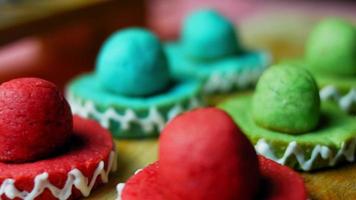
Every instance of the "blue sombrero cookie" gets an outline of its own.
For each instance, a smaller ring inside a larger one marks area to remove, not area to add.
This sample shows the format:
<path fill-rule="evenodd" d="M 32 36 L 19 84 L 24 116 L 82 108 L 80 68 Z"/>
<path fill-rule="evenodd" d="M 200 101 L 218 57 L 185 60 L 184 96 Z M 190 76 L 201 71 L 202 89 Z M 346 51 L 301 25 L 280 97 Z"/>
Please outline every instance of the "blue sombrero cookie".
<path fill-rule="evenodd" d="M 266 52 L 262 51 L 250 51 L 241 47 L 236 34 L 234 26 L 229 20 L 213 10 L 200 10 L 187 17 L 184 22 L 181 33 L 181 37 L 179 41 L 170 42 L 165 45 L 166 50 L 172 71 L 173 76 L 178 79 L 198 79 L 204 81 L 204 93 L 221 93 L 239 89 L 244 89 L 255 84 L 258 78 L 271 61 L 270 55 Z"/>
<path fill-rule="evenodd" d="M 165 54 L 158 38 L 150 32 L 146 30 L 137 28 L 131 28 L 113 34 L 104 44 L 99 53 L 95 72 L 88 74 L 81 75 L 70 83 L 68 87 L 67 94 L 73 113 L 99 121 L 101 125 L 109 129 L 115 137 L 124 138 L 131 138 L 155 136 L 167 121 L 183 111 L 199 106 L 201 103 L 200 98 L 201 84 L 197 81 L 175 81 L 171 78 Z"/>

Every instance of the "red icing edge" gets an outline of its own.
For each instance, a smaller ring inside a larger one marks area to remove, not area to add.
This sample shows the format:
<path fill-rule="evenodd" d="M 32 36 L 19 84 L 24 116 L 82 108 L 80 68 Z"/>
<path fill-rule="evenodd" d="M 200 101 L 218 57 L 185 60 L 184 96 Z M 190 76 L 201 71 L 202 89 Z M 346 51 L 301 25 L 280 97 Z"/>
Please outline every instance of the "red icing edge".
<path fill-rule="evenodd" d="M 66 151 L 46 159 L 30 163 L 16 164 L 0 163 L 0 185 L 6 179 L 14 179 L 16 188 L 22 191 L 32 191 L 34 184 L 34 178 L 38 175 L 46 171 L 49 175 L 49 179 L 52 184 L 59 188 L 63 187 L 67 179 L 67 173 L 75 168 L 79 169 L 90 181 L 96 168 L 101 161 L 104 161 L 105 165 L 105 169 L 107 169 L 110 154 L 114 147 L 114 144 L 110 133 L 104 129 L 95 121 L 74 116 L 73 119 L 74 132 L 71 140 L 72 144 L 66 147 Z M 47 188 L 36 200 L 49 200 L 56 199 Z M 76 199 L 82 196 L 81 192 L 75 188 L 74 188 L 69 199 Z M 99 176 L 96 182 L 96 186 L 102 182 Z M 0 199 L 9 199 L 3 194 Z"/>
<path fill-rule="evenodd" d="M 260 194 L 258 199 L 271 200 L 280 200 L 284 199 L 293 200 L 307 200 L 307 194 L 302 177 L 297 173 L 291 169 L 259 155 L 260 172 L 262 177 L 262 184 L 260 188 Z M 160 184 L 158 180 L 158 175 L 159 163 L 155 162 L 142 170 L 128 180 L 122 192 L 122 200 L 144 200 L 148 199 L 153 200 L 163 200 L 162 192 L 165 188 L 165 186 Z"/>
<path fill-rule="evenodd" d="M 262 156 L 258 156 L 260 165 L 260 171 L 262 178 L 262 185 L 263 187 L 261 191 L 261 199 L 272 200 L 282 200 L 286 199 L 291 200 L 307 200 L 307 192 L 304 183 L 303 179 L 298 173 L 291 169 L 285 166 L 279 164 L 273 161 Z"/>
<path fill-rule="evenodd" d="M 158 175 L 159 165 L 158 161 L 154 163 L 149 165 L 139 172 L 133 176 L 127 181 L 123 190 L 122 197 L 123 200 L 159 200 L 164 199 L 162 194 L 161 189 L 165 189 L 158 182 Z"/>

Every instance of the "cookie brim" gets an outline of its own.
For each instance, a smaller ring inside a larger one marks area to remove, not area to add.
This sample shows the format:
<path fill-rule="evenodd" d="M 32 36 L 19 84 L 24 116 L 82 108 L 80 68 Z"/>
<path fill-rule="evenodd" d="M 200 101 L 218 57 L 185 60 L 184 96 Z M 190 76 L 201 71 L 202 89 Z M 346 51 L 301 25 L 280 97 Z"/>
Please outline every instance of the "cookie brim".
<path fill-rule="evenodd" d="M 158 180 L 159 162 L 155 162 L 155 163 L 149 165 L 143 169 L 139 171 L 126 182 L 124 187 L 123 187 L 121 192 L 119 192 L 120 198 L 123 200 L 127 199 L 130 200 L 139 200 L 152 199 L 157 200 L 164 199 L 161 190 L 165 188 L 160 185 L 160 184 Z"/>
<path fill-rule="evenodd" d="M 95 73 L 90 74 L 85 74 L 80 76 L 76 78 L 68 85 L 67 92 L 75 97 L 84 101 L 89 100 L 93 101 L 100 109 L 104 109 L 110 107 L 114 108 L 120 111 L 129 108 L 139 111 L 142 110 L 146 110 L 151 107 L 159 105 L 166 106 L 179 102 L 191 99 L 192 98 L 198 96 L 201 88 L 201 85 L 199 81 L 195 81 L 175 82 L 165 91 L 156 95 L 139 97 L 131 97 L 107 91 L 101 86 Z"/>
<path fill-rule="evenodd" d="M 273 161 L 260 156 L 259 157 L 259 161 L 261 177 L 262 182 L 258 196 L 259 198 L 268 200 L 271 199 L 287 199 L 304 200 L 307 198 L 307 194 L 302 177 L 292 170 Z M 142 170 L 128 180 L 123 189 L 120 195 L 122 200 L 136 200 L 153 199 L 157 200 L 164 199 L 162 192 L 166 187 L 160 184 L 158 180 L 159 162 L 155 162 Z"/>
<path fill-rule="evenodd" d="M 337 88 L 343 93 L 347 93 L 350 89 L 355 88 L 356 88 L 356 78 L 354 77 L 342 77 L 342 78 L 326 76 L 324 75 L 314 74 L 316 75 L 314 75 L 318 84 L 320 88 L 331 85 Z"/>
<path fill-rule="evenodd" d="M 204 82 L 204 93 L 224 93 L 235 90 L 245 89 L 254 86 L 259 77 L 262 73 L 271 63 L 271 56 L 267 52 L 261 51 L 249 51 L 245 50 L 244 53 L 228 56 L 220 59 L 210 60 L 195 60 L 192 58 L 187 58 L 182 50 L 180 43 L 176 42 L 165 43 L 165 50 L 169 59 L 172 73 L 175 78 L 180 80 L 191 79 L 196 79 Z"/>
<path fill-rule="evenodd" d="M 322 102 L 321 107 L 321 119 L 319 127 L 313 131 L 298 135 L 292 135 L 271 130 L 258 126 L 254 121 L 251 115 L 251 109 L 252 95 L 246 95 L 227 100 L 218 106 L 228 112 L 254 145 L 257 152 L 281 164 L 305 171 L 326 167 L 334 166 L 340 162 L 345 160 L 352 162 L 355 156 L 355 151 L 352 151 L 356 144 L 356 119 L 339 109 L 338 105 L 331 102 Z"/>
<path fill-rule="evenodd" d="M 323 88 L 327 86 L 331 86 L 336 87 L 342 94 L 347 93 L 350 89 L 355 88 L 356 88 L 356 78 L 353 76 L 345 76 L 341 77 L 337 76 L 330 76 L 316 72 L 313 71 L 312 73 L 316 80 L 319 87 L 319 88 Z M 297 58 L 295 59 L 290 59 L 282 61 L 282 63 L 291 64 L 293 64 L 302 67 L 306 67 L 307 64 L 306 61 L 301 58 Z"/>
<path fill-rule="evenodd" d="M 41 160 L 29 163 L 22 163 L 18 164 L 12 163 L 0 163 L 0 197 L 3 198 L 7 197 L 13 199 L 12 191 L 20 191 L 14 195 L 20 195 L 15 197 L 27 199 L 33 199 L 32 198 L 49 200 L 53 199 L 62 198 L 67 195 L 72 199 L 88 195 L 92 189 L 107 181 L 109 172 L 116 168 L 116 155 L 114 150 L 114 146 L 112 138 L 109 132 L 105 129 L 101 128 L 99 124 L 92 120 L 88 120 L 75 116 L 73 119 L 73 137 L 70 144 L 61 150 L 64 150 L 46 159 Z M 83 182 L 82 176 L 86 178 L 87 183 Z M 48 187 L 47 183 L 51 184 L 51 188 Z M 81 188 L 77 187 L 81 184 Z M 11 191 L 7 191 L 10 187 Z"/>
<path fill-rule="evenodd" d="M 285 166 L 283 166 L 273 161 L 262 156 L 257 156 L 259 157 L 259 161 L 262 184 L 262 190 L 259 191 L 259 198 L 268 200 L 277 199 L 303 200 L 307 199 L 307 192 L 305 187 L 303 178 L 297 173 L 291 169 Z"/>
<path fill-rule="evenodd" d="M 198 81 L 190 81 L 176 82 L 166 91 L 160 94 L 153 95 L 149 97 L 129 97 L 109 92 L 100 86 L 99 82 L 94 74 L 85 74 L 73 80 L 69 85 L 67 89 L 67 98 L 72 108 L 72 112 L 86 118 L 96 119 L 102 126 L 110 130 L 113 135 L 118 138 L 138 138 L 157 137 L 160 131 L 169 120 L 184 111 L 204 105 L 201 98 L 201 83 Z"/>

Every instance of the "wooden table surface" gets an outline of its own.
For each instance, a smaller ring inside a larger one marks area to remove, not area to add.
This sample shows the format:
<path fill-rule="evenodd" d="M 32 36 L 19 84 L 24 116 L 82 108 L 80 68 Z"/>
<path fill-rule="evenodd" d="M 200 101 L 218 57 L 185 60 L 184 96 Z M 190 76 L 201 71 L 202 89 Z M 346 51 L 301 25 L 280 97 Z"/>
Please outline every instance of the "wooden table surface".
<path fill-rule="evenodd" d="M 107 200 L 116 198 L 116 184 L 123 182 L 133 174 L 138 169 L 142 169 L 148 164 L 157 160 L 158 144 L 157 139 L 149 139 L 145 140 L 123 140 L 115 141 L 118 149 L 118 171 L 112 174 L 109 183 L 93 192 L 91 196 L 86 199 L 93 200 Z M 339 167 L 331 169 L 326 169 L 308 173 L 301 173 L 305 181 L 306 186 L 308 190 L 309 197 L 314 200 L 356 200 L 356 163 L 352 164 L 348 163 Z M 214 105 L 234 95 L 223 95 L 208 99 L 208 105 Z"/>

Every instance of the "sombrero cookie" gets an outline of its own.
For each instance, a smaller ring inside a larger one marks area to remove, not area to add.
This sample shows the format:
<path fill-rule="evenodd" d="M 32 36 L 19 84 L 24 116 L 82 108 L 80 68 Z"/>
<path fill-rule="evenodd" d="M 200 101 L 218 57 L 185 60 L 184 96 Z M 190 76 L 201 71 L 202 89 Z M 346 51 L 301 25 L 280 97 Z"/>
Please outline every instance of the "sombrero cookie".
<path fill-rule="evenodd" d="M 356 136 L 356 119 L 343 112 L 335 103 L 327 101 L 320 102 L 320 99 L 317 85 L 313 77 L 305 68 L 286 64 L 272 67 L 263 74 L 257 84 L 256 90 L 253 95 L 240 96 L 218 105 L 229 113 L 255 146 L 257 153 L 267 157 L 281 164 L 290 166 L 297 169 L 306 171 L 326 167 L 331 167 L 343 161 L 353 162 L 355 158 Z"/>
<path fill-rule="evenodd" d="M 197 81 L 174 81 L 171 77 L 166 57 L 158 38 L 150 32 L 143 29 L 133 28 L 114 33 L 104 44 L 99 53 L 97 60 L 96 69 L 93 73 L 81 75 L 70 83 L 67 90 L 68 100 L 74 113 L 86 118 L 91 118 L 97 120 L 104 127 L 109 129 L 115 137 L 126 138 L 139 138 L 156 136 L 167 121 L 183 111 L 199 106 L 201 103 L 200 98 L 201 84 Z"/>
<path fill-rule="evenodd" d="M 183 200 L 187 199 L 202 200 L 211 200 L 264 199 L 268 200 L 279 199 L 306 200 L 307 196 L 302 178 L 295 172 L 287 167 L 280 165 L 269 159 L 256 155 L 252 145 L 231 119 L 224 111 L 214 108 L 203 108 L 184 113 L 171 121 L 165 128 L 160 138 L 159 157 L 158 161 L 139 171 L 124 184 L 118 184 L 119 200 L 143 200 L 147 199 L 164 200 Z"/>
<path fill-rule="evenodd" d="M 241 89 L 245 89 L 251 86 L 254 86 L 259 76 L 271 62 L 270 56 L 267 52 L 261 51 L 254 51 L 246 49 L 241 45 L 233 23 L 217 12 L 209 9 L 194 12 L 186 18 L 183 24 L 179 41 L 170 42 L 165 45 L 165 49 L 167 53 L 172 71 L 173 76 L 178 79 L 196 79 L 204 81 L 204 91 L 207 93 L 224 93 L 235 90 Z"/>
<path fill-rule="evenodd" d="M 303 65 L 314 75 L 320 87 L 320 96 L 322 100 L 333 100 L 337 102 L 342 109 L 350 113 L 356 111 L 356 28 L 349 22 L 341 19 L 333 18 L 329 18 L 319 23 L 311 33 L 306 44 L 305 53 L 305 58 L 298 61 Z"/>
<path fill-rule="evenodd" d="M 53 83 L 37 78 L 19 78 L 0 84 L 0 124 L 1 128 L 0 135 L 0 199 L 48 200 L 61 199 L 77 199 L 88 196 L 93 189 L 108 181 L 109 173 L 116 168 L 116 156 L 111 135 L 96 122 L 72 116 L 70 108 L 67 102 Z"/>

